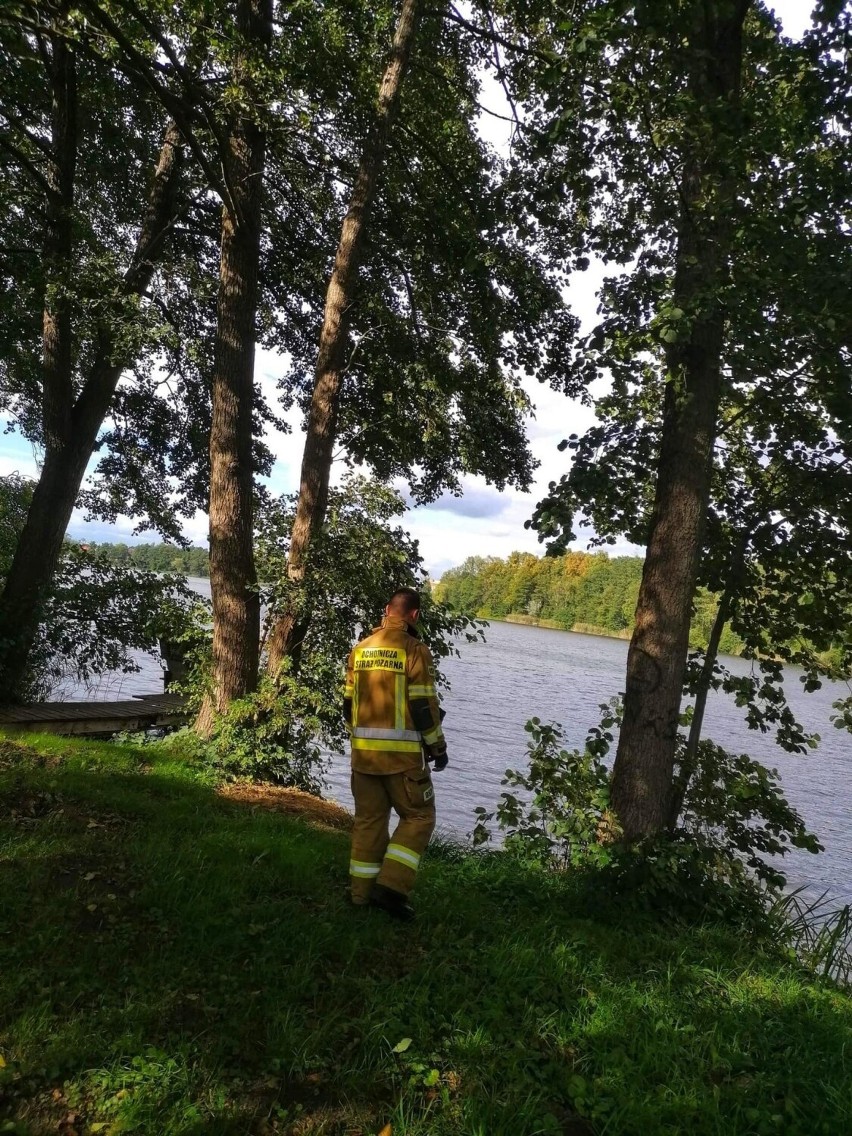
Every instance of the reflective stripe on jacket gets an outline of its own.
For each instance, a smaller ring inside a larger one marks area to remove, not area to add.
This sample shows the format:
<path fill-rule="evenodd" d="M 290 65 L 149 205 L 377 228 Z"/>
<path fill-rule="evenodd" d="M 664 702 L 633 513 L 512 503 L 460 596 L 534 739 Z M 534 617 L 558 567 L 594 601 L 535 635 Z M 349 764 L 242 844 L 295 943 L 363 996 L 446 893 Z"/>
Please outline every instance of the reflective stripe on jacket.
<path fill-rule="evenodd" d="M 396 616 L 385 616 L 382 625 L 355 646 L 348 658 L 344 696 L 344 712 L 351 739 L 352 768 L 358 772 L 382 774 L 399 772 L 423 765 L 422 744 L 433 745 L 443 740 L 437 696 L 434 684 L 434 665 L 430 651 L 411 631 L 405 620 Z"/>

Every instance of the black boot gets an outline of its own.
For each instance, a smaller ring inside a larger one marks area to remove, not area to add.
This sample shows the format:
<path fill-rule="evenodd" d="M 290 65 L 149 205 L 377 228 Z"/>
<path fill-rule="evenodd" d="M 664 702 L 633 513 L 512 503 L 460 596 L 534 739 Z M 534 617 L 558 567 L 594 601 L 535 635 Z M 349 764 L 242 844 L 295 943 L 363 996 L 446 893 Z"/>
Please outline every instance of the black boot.
<path fill-rule="evenodd" d="M 404 894 L 379 884 L 375 884 L 370 897 L 370 905 L 384 911 L 394 918 L 403 921 L 410 921 L 414 919 L 416 913 Z"/>

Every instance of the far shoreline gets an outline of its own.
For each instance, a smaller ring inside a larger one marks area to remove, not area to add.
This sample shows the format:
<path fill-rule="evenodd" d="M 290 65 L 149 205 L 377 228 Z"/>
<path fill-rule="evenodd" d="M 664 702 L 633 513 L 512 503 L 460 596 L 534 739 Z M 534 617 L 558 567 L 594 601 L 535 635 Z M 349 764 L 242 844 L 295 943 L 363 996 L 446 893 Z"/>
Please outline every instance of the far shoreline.
<path fill-rule="evenodd" d="M 594 637 L 600 637 L 616 639 L 626 641 L 630 639 L 632 632 L 628 629 L 613 631 L 590 624 L 584 623 L 577 623 L 569 627 L 557 621 L 519 614 L 511 613 L 506 616 L 500 617 L 477 614 L 475 618 L 487 622 L 500 622 L 554 630 Z"/>

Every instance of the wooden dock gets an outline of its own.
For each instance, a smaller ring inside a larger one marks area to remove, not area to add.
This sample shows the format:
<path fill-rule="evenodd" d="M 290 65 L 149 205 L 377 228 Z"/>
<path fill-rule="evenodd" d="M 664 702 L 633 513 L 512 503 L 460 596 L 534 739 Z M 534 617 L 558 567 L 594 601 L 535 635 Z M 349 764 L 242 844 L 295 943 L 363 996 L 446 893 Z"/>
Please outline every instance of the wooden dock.
<path fill-rule="evenodd" d="M 180 725 L 186 721 L 187 713 L 183 696 L 171 693 L 139 695 L 130 700 L 98 702 L 47 702 L 16 706 L 0 706 L 0 727 L 30 732 L 47 732 L 68 735 L 109 735 L 123 731 L 134 732 L 151 728 Z"/>

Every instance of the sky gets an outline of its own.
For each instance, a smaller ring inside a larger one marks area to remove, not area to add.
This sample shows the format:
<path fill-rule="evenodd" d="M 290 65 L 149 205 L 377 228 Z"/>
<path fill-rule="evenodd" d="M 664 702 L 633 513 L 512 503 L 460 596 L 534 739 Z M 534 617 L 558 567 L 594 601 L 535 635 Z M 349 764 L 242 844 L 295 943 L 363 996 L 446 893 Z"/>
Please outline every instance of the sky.
<path fill-rule="evenodd" d="M 434 579 L 472 555 L 505 557 L 514 550 L 543 553 L 535 533 L 523 527 L 552 480 L 557 480 L 568 468 L 567 454 L 558 452 L 558 443 L 572 433 L 582 433 L 594 422 L 594 411 L 532 380 L 524 385 L 534 407 L 527 426 L 531 449 L 538 465 L 533 486 L 527 494 L 509 487 L 501 492 L 486 485 L 482 478 L 464 478 L 462 497 L 446 495 L 430 505 L 408 510 L 402 523 L 418 541 L 427 572 Z M 297 491 L 303 441 L 301 414 L 293 411 L 289 416 L 292 434 L 269 433 L 266 438 L 276 458 L 268 484 L 275 494 Z M 593 264 L 587 272 L 574 277 L 565 298 L 581 324 L 581 332 L 590 330 L 596 319 L 598 289 L 605 273 L 601 265 Z M 133 535 L 134 521 L 121 516 L 115 525 L 86 521 L 82 512 L 75 509 L 69 529 L 71 537 L 93 541 L 148 541 L 160 539 L 154 534 Z M 0 477 L 15 471 L 34 478 L 38 475 L 39 453 L 17 433 L 0 433 Z M 798 37 L 809 23 L 810 0 L 780 0 L 773 6 L 787 34 Z M 271 404 L 275 404 L 277 375 L 283 370 L 283 360 L 270 352 L 258 351 L 255 378 Z M 207 516 L 199 512 L 184 524 L 184 534 L 193 544 L 207 544 Z M 494 84 L 485 87 L 481 101 L 491 109 L 503 114 L 503 95 Z M 496 119 L 483 120 L 483 133 L 497 148 L 505 147 L 505 134 L 501 137 Z M 625 543 L 609 548 L 610 554 L 639 554 L 642 550 Z M 581 535 L 574 547 L 585 548 L 588 541 Z"/>

